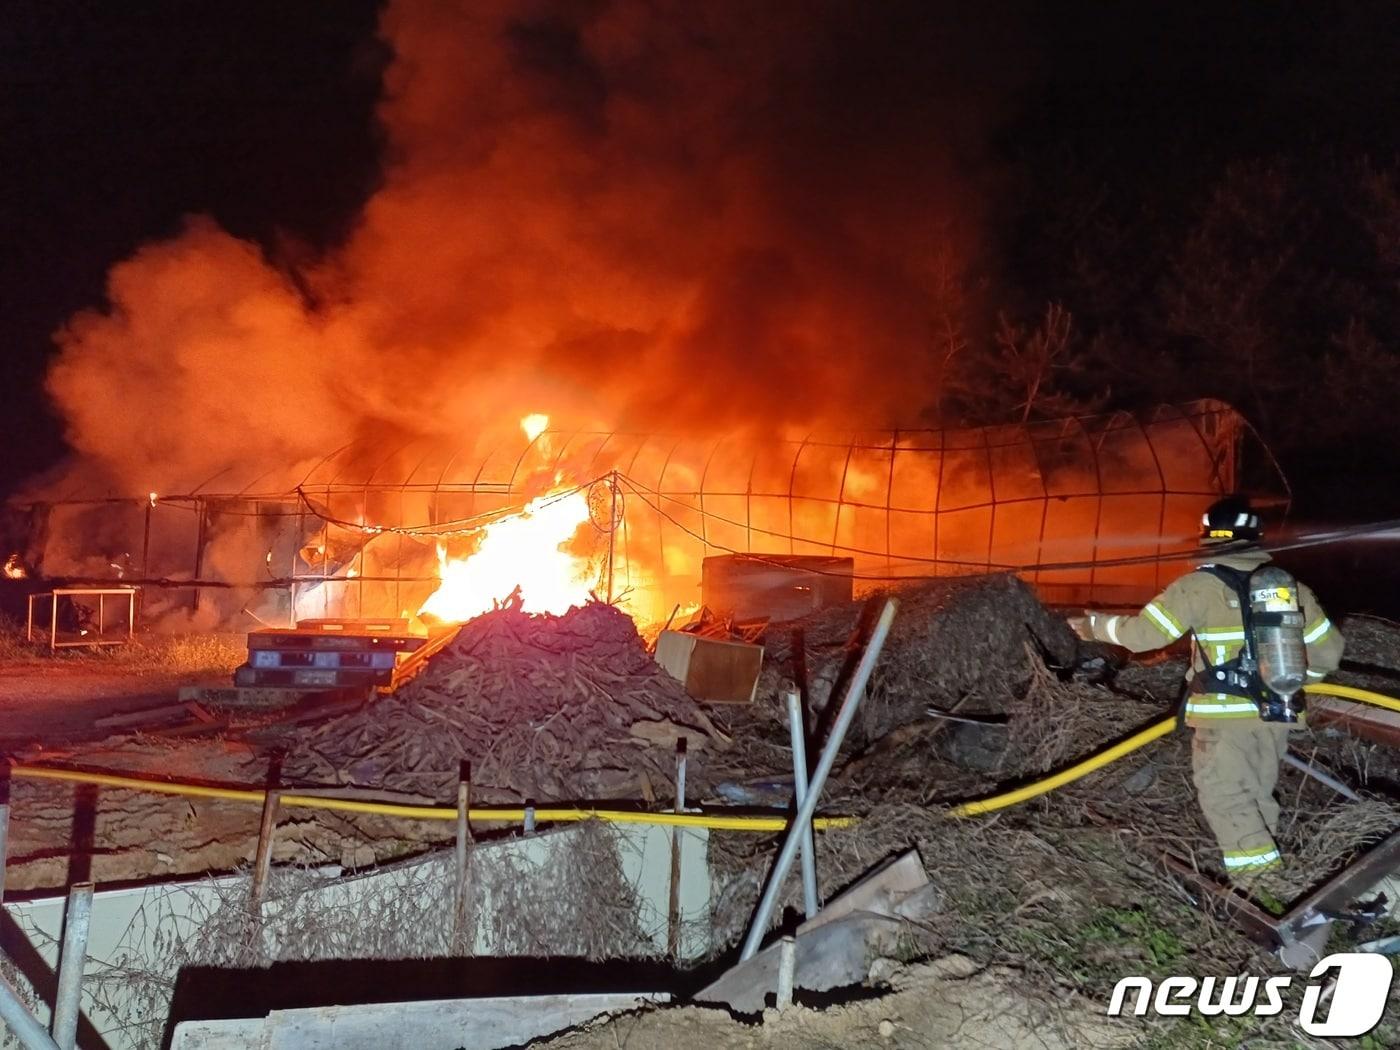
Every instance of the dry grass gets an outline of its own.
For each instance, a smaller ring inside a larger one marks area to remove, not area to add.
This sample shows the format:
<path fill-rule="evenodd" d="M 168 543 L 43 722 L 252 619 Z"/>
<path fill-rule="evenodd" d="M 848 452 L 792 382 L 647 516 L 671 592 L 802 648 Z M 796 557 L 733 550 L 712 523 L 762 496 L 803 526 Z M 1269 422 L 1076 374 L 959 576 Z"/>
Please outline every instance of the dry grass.
<path fill-rule="evenodd" d="M 479 843 L 471 860 L 471 902 L 465 935 L 454 930 L 455 859 L 451 850 L 439 851 L 402 865 L 379 870 L 379 879 L 357 882 L 310 868 L 279 867 L 272 870 L 258 922 L 249 911 L 250 882 L 245 878 L 207 884 L 194 917 L 184 912 L 191 902 L 181 889 L 154 887 L 146 892 L 127 930 L 97 973 L 87 976 L 83 993 L 121 1023 L 143 1031 L 150 1046 L 159 1046 L 180 971 L 186 967 L 259 968 L 278 962 L 347 959 L 391 960 L 472 956 L 479 947 L 495 957 L 653 958 L 659 950 L 639 925 L 638 890 L 624 873 L 623 853 L 629 847 L 613 828 L 590 821 L 559 835 L 543 835 L 530 853 L 493 840 Z"/>
<path fill-rule="evenodd" d="M 26 640 L 23 625 L 11 620 L 0 620 L 0 662 L 8 666 L 58 667 L 91 670 L 95 672 L 110 670 L 132 675 L 163 675 L 189 677 L 228 675 L 247 658 L 246 635 L 229 633 L 179 634 L 137 634 L 129 644 L 96 648 L 63 648 L 51 651 L 45 642 Z"/>

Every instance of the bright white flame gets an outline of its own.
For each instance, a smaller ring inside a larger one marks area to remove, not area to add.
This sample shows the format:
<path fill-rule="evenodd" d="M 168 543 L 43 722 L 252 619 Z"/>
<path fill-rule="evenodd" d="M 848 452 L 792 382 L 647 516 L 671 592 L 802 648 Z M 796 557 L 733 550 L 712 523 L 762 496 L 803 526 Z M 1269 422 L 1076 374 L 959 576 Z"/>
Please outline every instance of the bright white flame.
<path fill-rule="evenodd" d="M 548 415 L 537 413 L 523 417 L 520 425 L 528 440 L 534 442 L 549 426 L 550 420 Z"/>
<path fill-rule="evenodd" d="M 450 559 L 441 545 L 438 550 L 441 585 L 419 610 L 419 616 L 430 616 L 444 622 L 463 622 L 491 610 L 519 587 L 525 612 L 561 614 L 588 601 L 594 574 L 587 558 L 562 549 L 590 517 L 586 493 L 578 491 L 560 496 L 545 496 L 532 501 L 522 512 L 484 526 L 480 548 L 468 558 Z"/>
<path fill-rule="evenodd" d="M 154 508 L 158 502 L 158 494 L 153 491 L 148 494 L 149 505 Z"/>
<path fill-rule="evenodd" d="M 6 578 L 13 579 L 22 579 L 27 577 L 27 572 L 22 563 L 17 552 L 11 554 L 4 564 L 3 569 L 3 573 Z"/>

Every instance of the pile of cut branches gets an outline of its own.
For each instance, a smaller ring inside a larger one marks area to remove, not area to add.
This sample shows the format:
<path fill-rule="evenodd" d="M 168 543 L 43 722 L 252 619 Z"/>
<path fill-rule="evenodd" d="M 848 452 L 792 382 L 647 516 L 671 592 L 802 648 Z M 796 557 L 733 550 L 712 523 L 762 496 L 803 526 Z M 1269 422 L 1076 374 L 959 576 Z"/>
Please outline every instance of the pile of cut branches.
<path fill-rule="evenodd" d="M 487 802 L 624 797 L 646 794 L 645 776 L 660 790 L 671 780 L 676 738 L 683 735 L 692 749 L 723 745 L 723 738 L 684 688 L 649 657 L 631 619 L 611 606 L 593 603 L 560 616 L 528 615 L 516 609 L 501 609 L 470 621 L 405 687 L 363 709 L 295 732 L 284 767 L 287 776 L 319 783 L 342 783 L 450 797 L 461 761 L 471 761 L 474 798 Z"/>

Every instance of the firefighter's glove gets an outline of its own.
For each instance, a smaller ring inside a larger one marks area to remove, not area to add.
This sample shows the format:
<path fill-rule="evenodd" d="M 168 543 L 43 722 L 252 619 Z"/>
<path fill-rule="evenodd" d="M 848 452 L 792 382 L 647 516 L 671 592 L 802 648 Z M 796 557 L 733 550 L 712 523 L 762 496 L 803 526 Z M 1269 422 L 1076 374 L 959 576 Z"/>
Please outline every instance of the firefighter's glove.
<path fill-rule="evenodd" d="M 1068 625 L 1081 640 L 1088 641 L 1095 641 L 1091 626 L 1091 614 L 1087 613 L 1067 618 Z"/>

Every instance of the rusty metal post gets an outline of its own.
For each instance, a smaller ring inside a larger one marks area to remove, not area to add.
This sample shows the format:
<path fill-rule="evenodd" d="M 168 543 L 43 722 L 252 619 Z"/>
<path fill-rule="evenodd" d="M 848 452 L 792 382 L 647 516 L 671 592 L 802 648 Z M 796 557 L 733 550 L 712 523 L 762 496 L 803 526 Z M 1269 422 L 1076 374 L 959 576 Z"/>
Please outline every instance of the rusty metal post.
<path fill-rule="evenodd" d="M 142 548 L 141 579 L 145 580 L 149 579 L 149 553 L 151 530 L 151 520 L 153 505 L 148 499 L 144 513 L 143 544 Z"/>
<path fill-rule="evenodd" d="M 198 612 L 202 595 L 202 588 L 197 584 L 202 578 L 203 561 L 207 535 L 207 506 L 203 498 L 199 498 L 197 502 L 198 507 L 197 518 L 197 530 L 194 573 L 196 583 L 193 599 L 193 611 Z"/>
<path fill-rule="evenodd" d="M 681 857 L 683 828 L 673 826 L 671 840 L 671 859 L 668 911 L 668 955 L 674 960 L 679 957 L 681 924 L 680 889 L 681 877 Z M 687 739 L 679 736 L 676 747 L 676 792 L 675 813 L 684 813 L 687 757 Z"/>
<path fill-rule="evenodd" d="M 94 887 L 90 881 L 72 885 L 65 911 L 64 926 L 52 1025 L 53 1042 L 62 1050 L 74 1050 L 78 1024 L 81 1012 L 81 992 L 91 918 Z"/>
<path fill-rule="evenodd" d="M 270 759 L 263 807 L 255 856 L 249 905 L 253 919 L 260 919 L 261 908 L 270 872 L 277 817 L 280 807 L 281 793 L 278 789 L 283 758 L 281 754 L 274 754 Z"/>
<path fill-rule="evenodd" d="M 472 838 L 468 815 L 470 807 L 471 765 L 470 761 L 461 761 L 459 769 L 459 781 L 457 793 L 455 894 L 454 899 L 454 943 L 462 946 L 467 935 L 470 891 L 470 854 Z"/>
<path fill-rule="evenodd" d="M 270 872 L 277 815 L 280 808 L 280 791 L 268 789 L 265 795 L 255 859 L 250 901 L 251 910 L 255 916 L 260 915 L 262 902 Z"/>
<path fill-rule="evenodd" d="M 0 763 L 0 904 L 3 904 L 8 846 L 8 832 L 10 808 L 10 793 L 11 785 L 10 768 L 8 763 Z"/>

